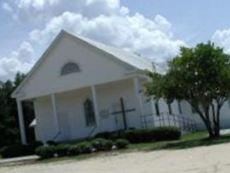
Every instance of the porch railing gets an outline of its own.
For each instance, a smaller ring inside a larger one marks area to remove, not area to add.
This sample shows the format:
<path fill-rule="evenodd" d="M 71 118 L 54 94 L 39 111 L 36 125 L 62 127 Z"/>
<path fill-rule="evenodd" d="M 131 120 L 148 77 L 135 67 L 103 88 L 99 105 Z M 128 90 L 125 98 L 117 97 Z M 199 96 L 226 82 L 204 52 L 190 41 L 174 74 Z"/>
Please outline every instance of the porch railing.
<path fill-rule="evenodd" d="M 52 141 L 56 141 L 61 134 L 61 131 L 58 131 L 53 138 Z"/>
<path fill-rule="evenodd" d="M 166 113 L 162 113 L 159 115 L 147 115 L 141 116 L 141 120 L 142 128 L 146 128 L 161 127 L 165 126 L 172 127 L 176 127 L 180 128 L 182 132 L 190 132 L 197 131 L 197 124 L 196 120 L 192 117 L 190 117 L 178 114 L 178 115 Z"/>

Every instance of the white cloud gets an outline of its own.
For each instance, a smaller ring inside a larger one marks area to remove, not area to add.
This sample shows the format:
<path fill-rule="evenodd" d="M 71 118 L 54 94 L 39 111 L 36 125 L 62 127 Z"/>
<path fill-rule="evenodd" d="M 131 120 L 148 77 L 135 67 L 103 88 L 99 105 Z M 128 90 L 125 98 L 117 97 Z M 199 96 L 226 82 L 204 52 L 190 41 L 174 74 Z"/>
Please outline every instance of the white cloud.
<path fill-rule="evenodd" d="M 46 44 L 50 42 L 51 38 L 58 33 L 61 29 L 65 29 L 71 32 L 79 34 L 102 42 L 111 45 L 136 52 L 138 52 L 145 56 L 149 57 L 159 62 L 165 61 L 165 59 L 175 56 L 178 52 L 180 46 L 185 45 L 184 41 L 173 39 L 173 35 L 171 31 L 171 24 L 162 16 L 158 15 L 152 20 L 146 18 L 142 15 L 138 13 L 132 16 L 128 15 L 124 16 L 118 15 L 109 16 L 101 15 L 97 17 L 90 19 L 85 17 L 80 14 L 73 13 L 69 12 L 64 12 L 63 14 L 54 18 L 47 23 L 46 27 L 42 30 L 35 30 L 30 33 L 31 40 L 35 43 Z"/>
<path fill-rule="evenodd" d="M 23 62 L 27 62 L 28 63 L 32 62 L 33 58 L 32 60 L 32 56 L 34 52 L 34 51 L 30 43 L 25 41 L 26 42 L 23 42 L 20 46 L 17 51 L 12 52 L 12 57 L 13 57 Z"/>
<path fill-rule="evenodd" d="M 2 4 L 2 8 L 7 11 L 9 12 L 13 12 L 13 10 L 11 6 L 7 3 L 6 2 Z"/>
<path fill-rule="evenodd" d="M 223 47 L 225 52 L 228 53 L 230 53 L 230 29 L 225 29 L 221 30 L 218 30 L 214 33 L 212 37 L 212 41 L 218 45 L 218 46 Z"/>
<path fill-rule="evenodd" d="M 23 9 L 29 8 L 33 8 L 37 10 L 41 10 L 45 8 L 47 6 L 51 6 L 55 5 L 60 1 L 58 0 L 20 0 L 18 4 L 18 7 L 22 9 L 25 8 Z"/>
<path fill-rule="evenodd" d="M 120 7 L 120 1 L 118 0 L 8 0 L 8 6 L 10 6 L 12 10 L 12 16 L 17 16 L 17 20 L 18 19 L 22 22 L 29 22 L 27 21 L 33 22 L 36 17 L 36 22 L 43 21 L 47 21 L 54 16 L 60 15 L 61 14 L 66 11 L 67 11 L 84 14 L 82 15 L 89 17 L 94 17 L 103 14 L 108 15 L 112 15 L 112 14 L 124 12 L 124 9 L 124 8 L 120 9 L 123 10 L 123 11 L 119 11 Z"/>
<path fill-rule="evenodd" d="M 30 63 L 23 62 L 25 63 L 23 63 L 16 58 L 12 57 L 11 58 L 7 57 L 4 57 L 0 59 L 0 80 L 4 81 L 8 79 L 13 79 L 15 75 L 18 71 L 25 73 L 30 69 L 32 64 Z"/>
<path fill-rule="evenodd" d="M 0 58 L 0 69 L 4 66 L 9 68 L 4 68 L 0 72 L 0 78 L 12 77 L 12 74 L 19 70 L 24 72 L 28 70 L 36 60 L 34 57 L 38 54 L 38 50 L 44 50 L 58 32 L 62 29 L 91 38 L 92 39 L 114 46 L 142 54 L 143 56 L 152 58 L 155 61 L 159 63 L 164 62 L 178 53 L 179 47 L 186 44 L 181 40 L 175 39 L 172 32 L 171 24 L 165 17 L 158 15 L 151 19 L 144 16 L 138 13 L 131 15 L 128 8 L 120 5 L 120 0 L 84 0 L 74 1 L 52 0 L 33 1 L 31 0 L 15 0 L 22 3 L 16 8 L 21 8 L 20 10 L 26 11 L 30 14 L 44 15 L 44 14 L 48 15 L 48 11 L 54 11 L 49 20 L 43 23 L 44 27 L 41 29 L 35 29 L 30 32 L 27 39 L 21 45 L 18 50 L 14 51 L 9 57 Z M 75 2 L 74 10 L 71 10 L 74 3 Z M 16 65 L 10 66 L 10 64 L 18 64 Z M 53 7 L 48 10 L 49 7 Z M 38 11 L 35 14 L 34 11 Z"/>
<path fill-rule="evenodd" d="M 35 59 L 32 58 L 34 54 L 34 51 L 30 43 L 28 42 L 23 42 L 17 50 L 12 52 L 10 56 L 8 57 L 4 57 L 0 58 L 0 80 L 7 80 L 9 77 L 11 80 L 18 71 L 25 73 L 31 68 L 33 64 Z"/>

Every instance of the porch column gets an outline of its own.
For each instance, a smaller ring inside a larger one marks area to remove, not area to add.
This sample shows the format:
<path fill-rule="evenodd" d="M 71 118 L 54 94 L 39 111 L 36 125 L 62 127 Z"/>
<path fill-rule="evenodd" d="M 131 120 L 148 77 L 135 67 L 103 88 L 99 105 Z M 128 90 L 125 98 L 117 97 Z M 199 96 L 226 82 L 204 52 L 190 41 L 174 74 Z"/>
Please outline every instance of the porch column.
<path fill-rule="evenodd" d="M 25 129 L 24 118 L 23 112 L 22 103 L 18 98 L 17 100 L 17 106 L 18 114 L 19 126 L 21 139 L 21 143 L 25 145 L 27 144 L 26 135 Z"/>
<path fill-rule="evenodd" d="M 143 115 L 143 102 L 141 87 L 140 88 L 141 85 L 139 80 L 136 76 L 136 78 L 134 78 L 134 87 L 136 95 L 138 99 L 140 109 L 140 113 L 142 117 Z"/>
<path fill-rule="evenodd" d="M 99 113 L 98 106 L 97 97 L 96 88 L 93 84 L 93 86 L 91 86 L 91 90 L 92 94 L 93 104 L 95 113 L 96 123 L 98 127 L 99 125 Z"/>
<path fill-rule="evenodd" d="M 56 97 L 55 94 L 51 94 L 52 109 L 53 111 L 54 120 L 56 125 L 57 131 L 58 133 L 60 131 L 59 126 L 58 118 L 57 113 L 56 101 Z"/>
<path fill-rule="evenodd" d="M 152 114 L 154 117 L 155 109 L 154 105 L 155 105 L 153 97 L 151 95 L 151 106 Z"/>
<path fill-rule="evenodd" d="M 150 96 L 151 110 L 153 118 L 154 118 L 155 110 L 155 104 L 154 97 L 152 96 Z M 148 78 L 148 82 L 151 82 L 151 80 L 152 79 Z M 154 63 L 153 65 L 153 69 L 155 69 Z"/>

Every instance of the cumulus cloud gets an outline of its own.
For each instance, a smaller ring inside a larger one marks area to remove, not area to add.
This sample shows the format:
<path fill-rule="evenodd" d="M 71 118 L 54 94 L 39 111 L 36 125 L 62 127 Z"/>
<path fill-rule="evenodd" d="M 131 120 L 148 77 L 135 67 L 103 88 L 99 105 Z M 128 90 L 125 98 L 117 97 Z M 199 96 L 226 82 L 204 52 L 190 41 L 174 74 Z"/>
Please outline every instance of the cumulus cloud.
<path fill-rule="evenodd" d="M 29 69 L 36 59 L 32 58 L 37 54 L 38 47 L 44 50 L 60 30 L 64 29 L 70 32 L 90 38 L 104 43 L 110 45 L 130 51 L 137 52 L 143 56 L 151 58 L 157 63 L 161 63 L 174 56 L 178 53 L 180 45 L 181 46 L 187 45 L 181 40 L 175 39 L 172 32 L 172 25 L 165 17 L 158 15 L 152 18 L 147 18 L 141 14 L 138 13 L 131 15 L 128 8 L 121 5 L 119 0 L 84 0 L 74 1 L 52 0 L 16 0 L 18 4 L 13 3 L 13 1 L 11 1 L 10 7 L 17 9 L 18 20 L 21 16 L 18 14 L 26 13 L 39 16 L 42 15 L 49 15 L 50 19 L 44 22 L 42 29 L 35 29 L 30 32 L 26 41 L 22 43 L 18 50 L 13 52 L 10 57 L 0 59 L 0 68 L 6 64 L 9 68 L 4 68 L 0 73 L 0 78 L 9 74 L 9 77 L 18 70 L 25 71 Z M 11 63 L 18 65 L 10 66 Z"/>
<path fill-rule="evenodd" d="M 11 6 L 7 3 L 6 2 L 2 4 L 2 8 L 8 12 L 13 12 L 13 10 Z"/>
<path fill-rule="evenodd" d="M 218 46 L 223 47 L 225 52 L 228 53 L 230 53 L 230 29 L 225 29 L 221 30 L 218 30 L 214 33 L 212 37 L 212 41 L 218 45 Z"/>
<path fill-rule="evenodd" d="M 185 45 L 184 41 L 173 39 L 173 35 L 171 31 L 171 24 L 162 16 L 158 15 L 152 20 L 146 18 L 142 15 L 137 13 L 133 16 L 129 15 L 117 15 L 109 16 L 101 15 L 97 17 L 90 19 L 78 13 L 64 12 L 62 15 L 55 17 L 47 23 L 46 27 L 41 30 L 35 30 L 30 33 L 30 39 L 35 43 L 46 44 L 50 42 L 51 38 L 55 35 L 62 29 L 81 35 L 114 46 L 142 54 L 144 56 L 149 57 L 159 62 L 176 55 L 180 46 Z"/>
<path fill-rule="evenodd" d="M 34 51 L 30 43 L 28 42 L 23 42 L 17 50 L 12 52 L 10 56 L 8 57 L 4 57 L 0 58 L 0 80 L 6 80 L 10 78 L 11 79 L 13 78 L 15 74 L 19 71 L 25 73 L 31 68 L 34 62 L 34 60 L 32 57 L 32 56 L 34 53 Z"/>
<path fill-rule="evenodd" d="M 117 13 L 117 12 L 120 13 L 119 9 L 120 10 L 124 10 L 124 8 L 120 8 L 120 1 L 118 0 L 66 0 L 68 1 L 62 0 L 8 0 L 8 2 L 3 4 L 7 7 L 6 11 L 8 8 L 12 9 L 12 15 L 13 17 L 18 16 L 17 17 L 20 21 L 33 22 L 36 16 L 36 22 L 44 20 L 48 20 L 54 16 L 60 15 L 61 14 L 65 11 L 75 12 L 83 14 L 85 16 L 90 17 L 94 17 L 101 14 L 110 15 Z"/>

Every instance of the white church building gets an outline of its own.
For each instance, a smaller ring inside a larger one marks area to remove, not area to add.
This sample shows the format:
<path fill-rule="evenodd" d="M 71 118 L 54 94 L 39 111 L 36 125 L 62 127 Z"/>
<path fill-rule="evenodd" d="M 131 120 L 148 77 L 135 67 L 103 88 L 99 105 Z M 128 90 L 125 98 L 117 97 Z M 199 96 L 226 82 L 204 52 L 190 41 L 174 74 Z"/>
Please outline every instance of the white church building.
<path fill-rule="evenodd" d="M 189 130 L 199 129 L 203 127 L 202 123 L 199 118 L 186 102 L 179 103 L 175 101 L 169 105 L 162 100 L 158 102 L 146 97 L 143 92 L 143 86 L 149 79 L 145 74 L 145 70 L 154 71 L 154 65 L 149 59 L 115 48 L 78 36 L 73 35 L 62 30 L 32 69 L 24 80 L 12 95 L 17 101 L 20 130 L 22 143 L 26 144 L 25 126 L 22 106 L 22 102 L 28 100 L 33 102 L 36 120 L 33 123 L 35 130 L 36 140 L 43 141 L 53 140 L 56 141 L 63 141 L 90 137 L 100 132 L 111 131 L 126 129 L 146 128 L 162 125 L 174 125 L 180 127 L 184 125 L 192 128 Z M 227 102 L 222 110 L 221 121 L 222 128 L 230 127 L 229 105 Z"/>

